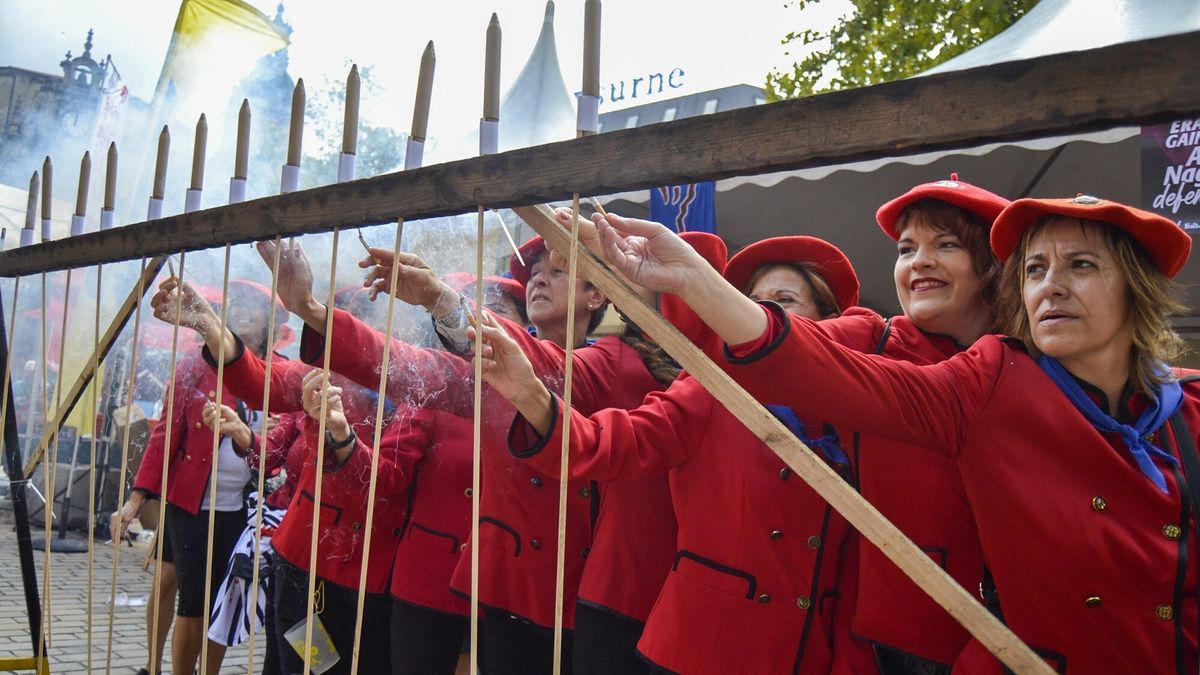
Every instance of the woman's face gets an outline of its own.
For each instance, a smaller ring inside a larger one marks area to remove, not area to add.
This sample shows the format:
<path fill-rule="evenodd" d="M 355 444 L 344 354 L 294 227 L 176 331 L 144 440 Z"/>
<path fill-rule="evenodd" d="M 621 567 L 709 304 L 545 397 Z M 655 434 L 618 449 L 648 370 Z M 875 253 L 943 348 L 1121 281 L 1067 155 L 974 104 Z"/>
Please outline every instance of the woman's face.
<path fill-rule="evenodd" d="M 935 227 L 920 217 L 910 218 L 901 233 L 897 245 L 898 256 L 895 264 L 894 275 L 897 296 L 905 315 L 924 331 L 951 336 L 962 345 L 972 343 L 992 322 L 992 312 L 982 300 L 981 295 L 990 278 L 977 273 L 970 253 L 956 235 Z"/>
<path fill-rule="evenodd" d="M 580 316 L 588 311 L 587 306 L 592 299 L 593 294 L 588 286 L 582 279 L 577 279 L 575 289 L 568 288 L 568 275 L 567 270 L 551 262 L 551 257 L 548 253 L 540 256 L 532 265 L 530 278 L 526 286 L 526 310 L 531 323 L 541 328 L 556 324 L 565 324 L 569 303 L 575 303 L 576 316 Z"/>
<path fill-rule="evenodd" d="M 517 304 L 514 299 L 494 284 L 487 284 L 484 292 L 485 302 L 485 307 L 492 312 L 520 325 L 525 323 Z"/>
<path fill-rule="evenodd" d="M 805 277 L 793 268 L 786 266 L 773 266 L 758 277 L 747 295 L 754 301 L 770 300 L 779 304 L 789 313 L 815 320 L 826 318 L 820 314 L 814 299 L 812 286 Z"/>
<path fill-rule="evenodd" d="M 1121 368 L 1127 363 L 1133 342 L 1131 307 L 1126 278 L 1100 228 L 1075 219 L 1056 219 L 1031 238 L 1023 259 L 1022 295 L 1034 343 L 1040 352 L 1058 359 L 1071 372 L 1095 372 L 1096 365 L 1115 364 Z"/>
<path fill-rule="evenodd" d="M 264 344 L 267 336 L 267 316 L 265 308 L 257 307 L 240 299 L 231 299 L 227 319 L 228 328 L 242 338 L 245 343 L 256 351 Z"/>

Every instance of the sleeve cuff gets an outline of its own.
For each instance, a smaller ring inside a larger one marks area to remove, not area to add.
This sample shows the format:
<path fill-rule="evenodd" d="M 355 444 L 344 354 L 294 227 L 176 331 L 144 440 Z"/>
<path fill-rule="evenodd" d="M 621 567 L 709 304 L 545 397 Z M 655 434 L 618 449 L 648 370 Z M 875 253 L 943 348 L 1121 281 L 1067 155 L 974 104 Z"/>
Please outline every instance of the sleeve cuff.
<path fill-rule="evenodd" d="M 769 355 L 783 343 L 791 330 L 791 323 L 782 307 L 776 303 L 768 301 L 759 303 L 767 314 L 768 328 L 758 340 L 733 346 L 724 343 L 722 349 L 724 356 L 729 363 L 736 365 L 746 365 L 752 363 Z"/>
<path fill-rule="evenodd" d="M 431 315 L 435 331 L 446 350 L 457 355 L 462 355 L 468 353 L 470 349 L 470 342 L 467 336 L 468 321 L 465 308 L 465 302 L 460 294 L 460 302 L 456 309 L 440 319 Z"/>
<path fill-rule="evenodd" d="M 246 459 L 256 459 L 255 455 L 257 454 L 256 450 L 261 447 L 261 436 L 253 430 L 251 430 L 251 437 L 249 446 L 245 448 L 240 448 L 237 443 L 231 439 L 231 446 L 236 454 L 240 457 Z"/>
<path fill-rule="evenodd" d="M 306 324 L 302 329 L 299 353 L 299 359 L 304 363 L 311 365 L 317 364 L 323 358 L 325 343 L 325 337 L 319 334 Z"/>
<path fill-rule="evenodd" d="M 348 438 L 340 442 L 335 441 L 331 434 L 327 429 L 325 441 L 324 473 L 328 474 L 336 472 L 351 461 L 360 450 L 358 437 L 353 430 Z M 338 460 L 336 451 L 350 446 L 351 450 L 343 460 Z"/>
<path fill-rule="evenodd" d="M 236 362 L 244 356 L 245 348 L 243 340 L 235 333 L 230 332 L 234 338 L 236 347 L 233 355 L 228 358 L 225 365 L 227 366 Z M 204 360 L 211 368 L 216 369 L 218 365 L 216 358 L 211 352 L 207 345 L 203 345 L 201 351 L 201 355 Z"/>
<path fill-rule="evenodd" d="M 554 435 L 553 431 L 560 425 L 559 414 L 560 407 L 557 395 L 551 394 L 551 432 L 545 436 L 541 436 L 520 414 L 515 415 L 509 431 L 508 440 L 510 453 L 518 458 L 527 459 L 535 456 L 543 450 Z"/>

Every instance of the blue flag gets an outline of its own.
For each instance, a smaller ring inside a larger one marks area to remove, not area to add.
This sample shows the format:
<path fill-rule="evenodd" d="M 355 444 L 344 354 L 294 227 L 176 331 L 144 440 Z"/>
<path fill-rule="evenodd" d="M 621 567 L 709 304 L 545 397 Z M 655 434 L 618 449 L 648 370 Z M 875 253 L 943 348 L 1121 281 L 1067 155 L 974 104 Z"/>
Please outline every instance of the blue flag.
<path fill-rule="evenodd" d="M 649 214 L 650 220 L 656 221 L 678 232 L 697 231 L 716 233 L 715 198 L 715 182 L 709 181 L 703 183 L 663 187 L 651 189 Z"/>

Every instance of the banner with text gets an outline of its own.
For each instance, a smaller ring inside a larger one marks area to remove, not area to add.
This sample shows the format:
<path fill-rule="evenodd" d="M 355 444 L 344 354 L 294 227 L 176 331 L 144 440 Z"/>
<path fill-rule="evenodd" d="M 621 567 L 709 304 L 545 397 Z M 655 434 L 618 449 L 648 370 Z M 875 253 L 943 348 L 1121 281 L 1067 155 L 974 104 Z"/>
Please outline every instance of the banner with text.
<path fill-rule="evenodd" d="M 1143 127 L 1141 135 L 1142 183 L 1142 207 L 1174 220 L 1182 228 L 1190 232 L 1200 230 L 1200 117 Z"/>

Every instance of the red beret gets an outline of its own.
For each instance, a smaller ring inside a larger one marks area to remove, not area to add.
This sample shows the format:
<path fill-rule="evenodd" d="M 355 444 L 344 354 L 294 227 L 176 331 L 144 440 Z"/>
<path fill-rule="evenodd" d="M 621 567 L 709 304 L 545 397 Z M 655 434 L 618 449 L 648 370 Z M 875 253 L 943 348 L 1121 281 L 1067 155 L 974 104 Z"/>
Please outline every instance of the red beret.
<path fill-rule="evenodd" d="M 275 303 L 276 309 L 275 319 L 276 323 L 276 339 L 273 349 L 278 350 L 287 347 L 295 340 L 296 334 L 294 330 L 285 324 L 289 318 L 289 313 L 282 301 L 276 293 Z M 268 304 L 272 294 L 270 288 L 259 283 L 242 279 L 230 280 L 231 292 L 239 287 L 251 292 L 256 296 L 260 296 L 264 305 Z"/>
<path fill-rule="evenodd" d="M 248 290 L 261 294 L 261 299 L 264 305 L 268 304 L 272 294 L 270 288 L 260 283 L 242 279 L 238 279 L 230 281 L 231 290 L 239 286 Z M 286 322 L 289 317 L 288 311 L 280 298 L 276 295 L 276 322 L 281 323 Z"/>
<path fill-rule="evenodd" d="M 659 308 L 662 315 L 689 339 L 710 354 L 719 353 L 720 340 L 682 299 L 672 294 L 662 294 L 659 298 Z M 689 231 L 679 235 L 718 271 L 723 269 L 727 260 L 727 247 L 723 240 L 717 235 L 705 232 Z"/>
<path fill-rule="evenodd" d="M 519 247 L 520 253 L 526 264 L 522 265 L 515 254 L 510 256 L 509 267 L 512 277 L 523 286 L 527 285 L 530 278 L 534 261 L 547 250 L 544 240 L 541 236 L 536 236 Z"/>
<path fill-rule="evenodd" d="M 958 180 L 957 174 L 952 174 L 950 179 L 917 185 L 904 194 L 882 205 L 876 213 L 876 220 L 885 233 L 894 240 L 899 240 L 899 233 L 897 229 L 898 220 L 906 208 L 915 202 L 925 199 L 939 200 L 963 209 L 978 216 L 988 223 L 992 223 L 1003 209 L 1010 203 L 1007 199 L 976 186 Z"/>
<path fill-rule="evenodd" d="M 355 298 L 356 295 L 369 293 L 368 288 L 361 286 L 349 286 L 337 290 L 334 295 L 334 306 L 340 309 L 346 309 Z"/>
<path fill-rule="evenodd" d="M 500 276 L 484 276 L 484 285 L 494 285 L 502 292 L 510 296 L 522 308 L 526 302 L 524 285 L 513 279 Z M 468 291 L 472 295 L 474 291 L 475 275 L 463 272 L 455 272 L 443 276 L 442 280 L 454 290 L 460 292 Z"/>
<path fill-rule="evenodd" d="M 222 292 L 221 288 L 202 284 L 188 282 L 194 291 L 203 299 L 213 305 L 219 306 L 222 301 Z"/>
<path fill-rule="evenodd" d="M 514 279 L 501 276 L 484 276 L 485 285 L 489 284 L 495 286 L 514 300 L 519 307 L 524 307 L 526 303 L 525 288 L 524 284 Z"/>
<path fill-rule="evenodd" d="M 1003 262 L 1012 254 L 1027 230 L 1046 216 L 1055 215 L 1109 223 L 1125 231 L 1144 247 L 1152 261 L 1167 277 L 1172 278 L 1180 271 L 1188 258 L 1192 244 L 1191 237 L 1168 218 L 1122 204 L 1086 195 L 1068 199 L 1019 199 L 1006 208 L 996 220 L 991 232 L 991 246 L 998 259 Z"/>
<path fill-rule="evenodd" d="M 770 238 L 753 243 L 740 251 L 729 260 L 724 271 L 725 279 L 744 292 L 750 290 L 745 287 L 752 275 L 762 266 L 775 263 L 782 264 L 806 262 L 818 267 L 823 278 L 833 292 L 840 312 L 858 304 L 860 284 L 854 268 L 842 251 L 835 246 L 819 238 L 801 235 Z"/>
<path fill-rule="evenodd" d="M 474 274 L 465 272 L 452 272 L 442 276 L 441 280 L 454 290 L 458 292 L 461 292 L 476 281 L 476 277 Z"/>

